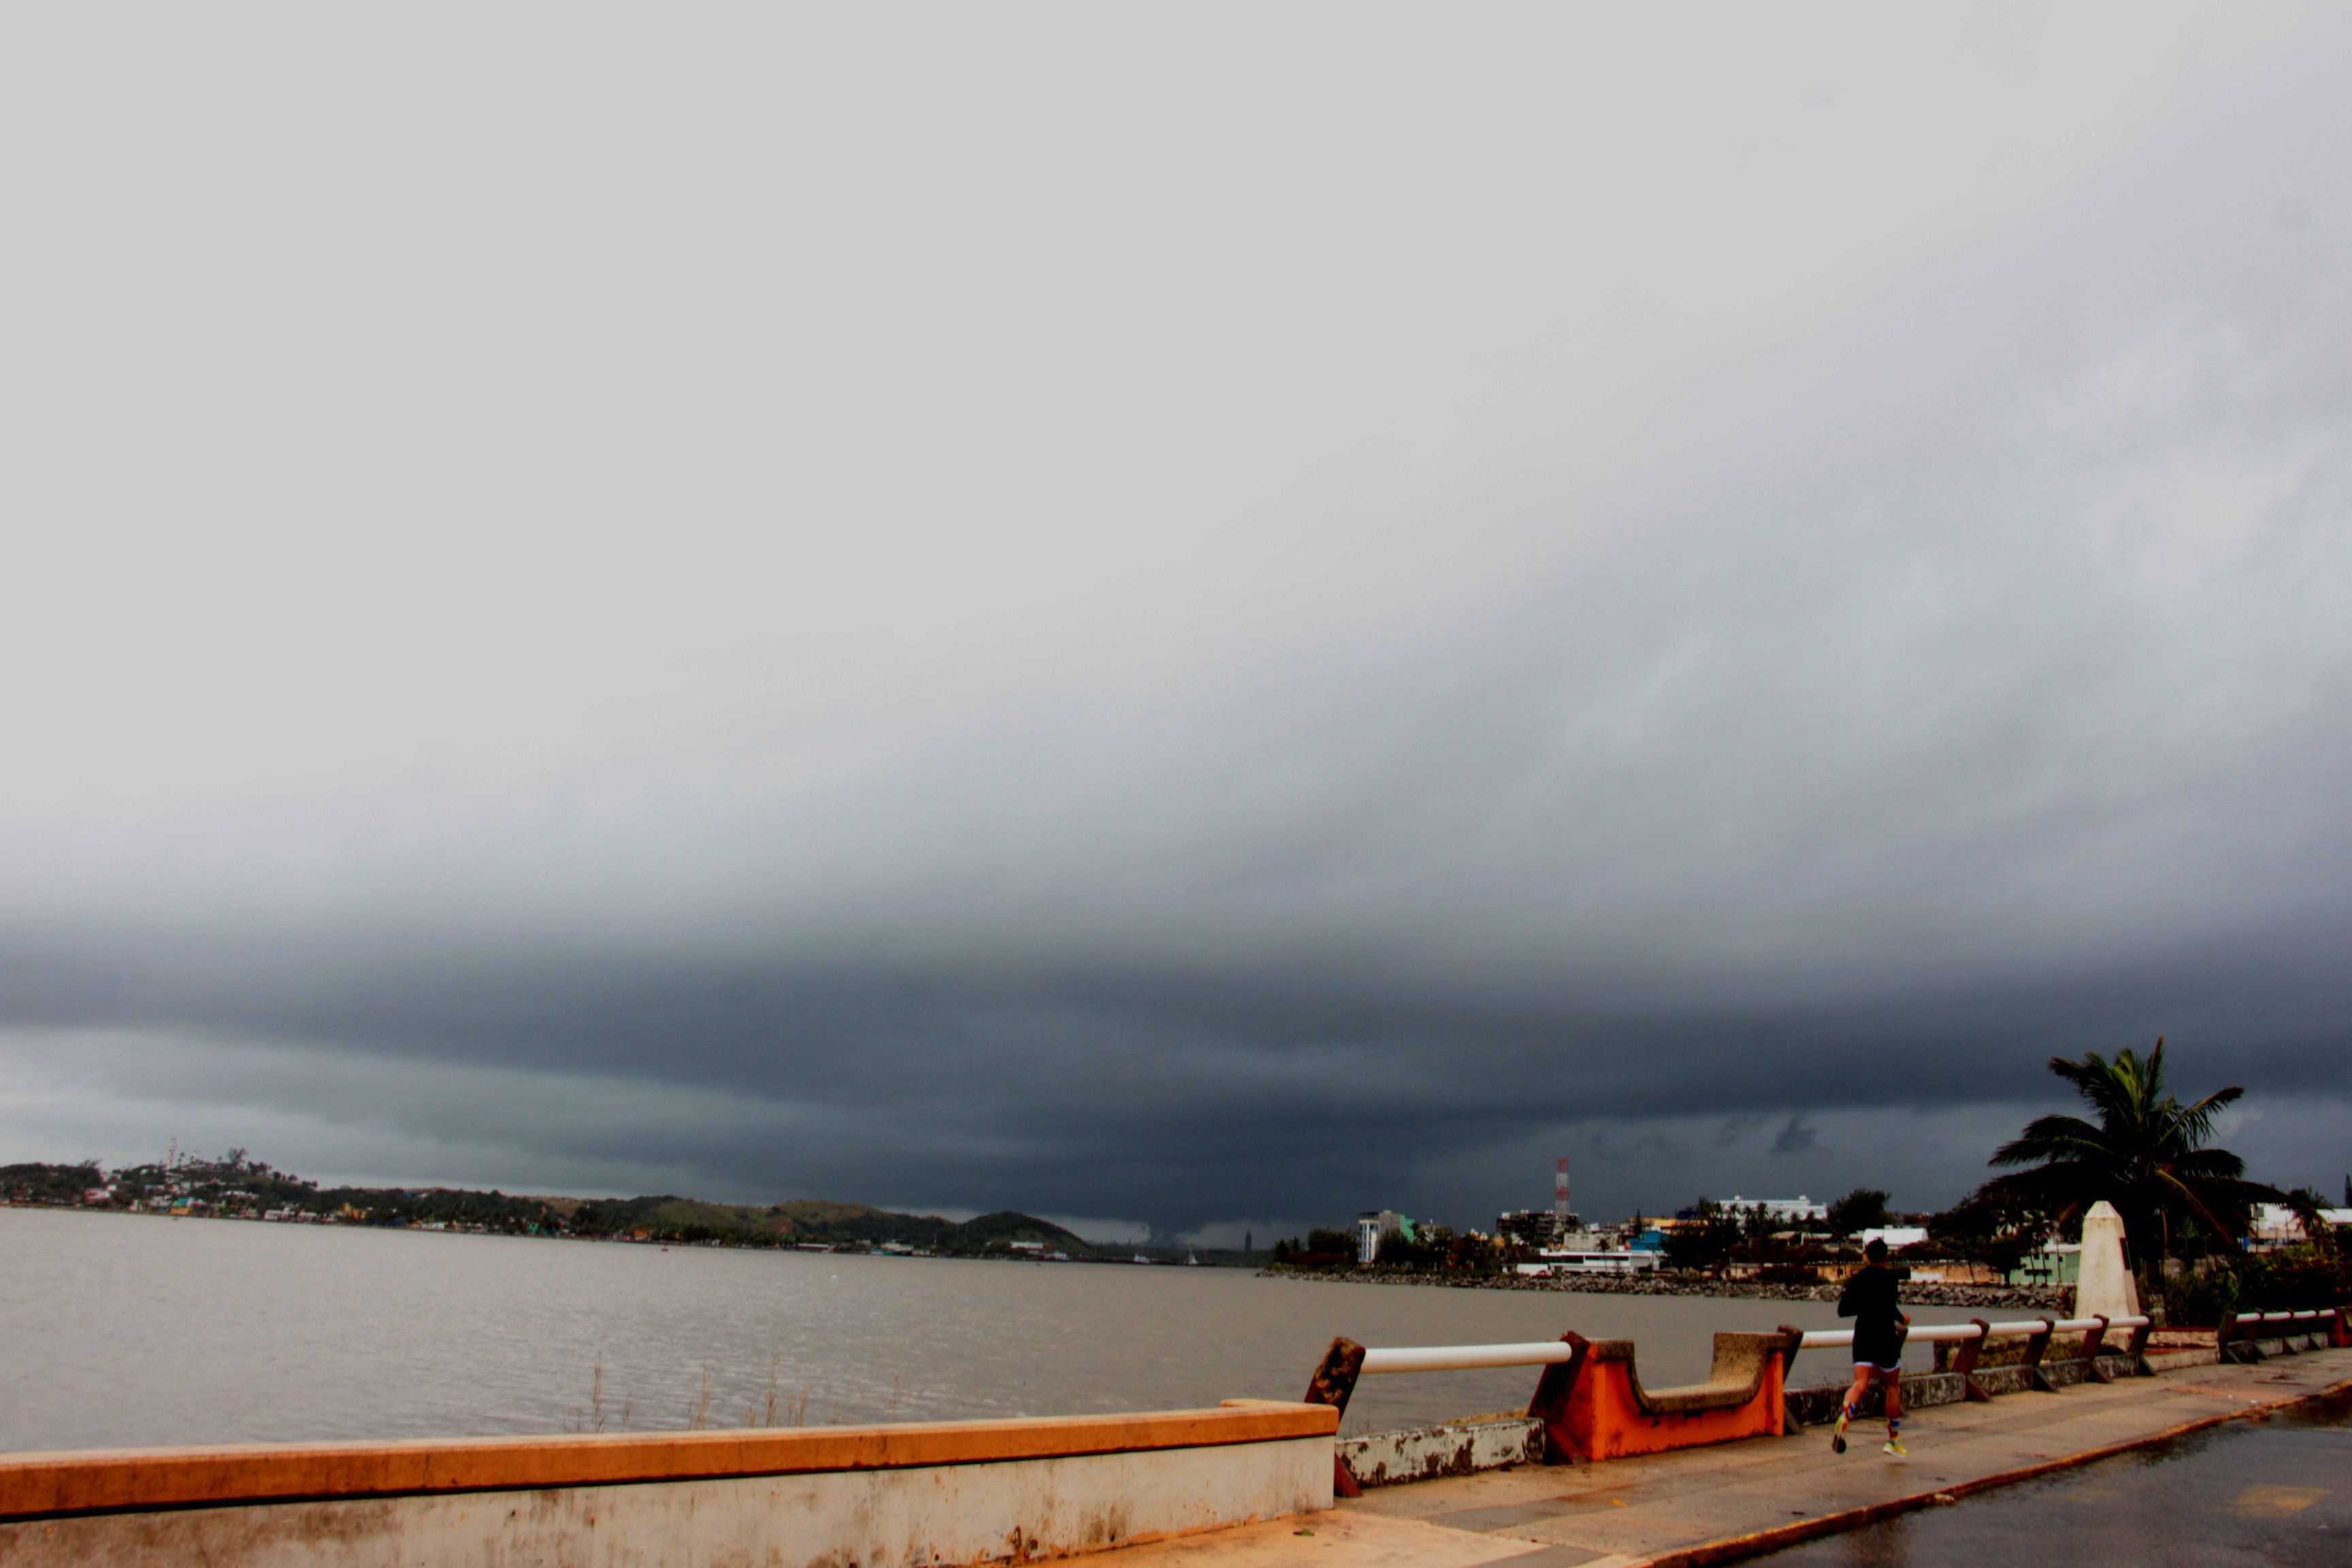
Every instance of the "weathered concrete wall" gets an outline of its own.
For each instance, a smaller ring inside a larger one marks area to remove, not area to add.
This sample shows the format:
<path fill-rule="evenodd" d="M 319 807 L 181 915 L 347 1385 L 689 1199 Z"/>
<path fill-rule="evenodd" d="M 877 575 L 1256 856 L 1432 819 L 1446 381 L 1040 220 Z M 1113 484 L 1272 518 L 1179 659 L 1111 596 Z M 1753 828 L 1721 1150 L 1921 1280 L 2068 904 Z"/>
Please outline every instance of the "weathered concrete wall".
<path fill-rule="evenodd" d="M 1255 1406 L 1136 1418 L 1162 1446 L 1115 1452 L 1053 1452 L 1100 1446 L 1086 1437 L 1056 1444 L 1055 1427 L 1087 1428 L 1087 1422 L 1019 1424 L 1018 1438 L 994 1446 L 1030 1451 L 1026 1458 L 870 1467 L 873 1428 L 842 1432 L 839 1442 L 778 1450 L 842 1459 L 840 1466 L 779 1474 L 665 1477 L 551 1486 L 463 1489 L 457 1478 L 520 1473 L 536 1463 L 527 1441 L 485 1451 L 480 1445 L 446 1445 L 445 1486 L 403 1492 L 114 1507 L 0 1521 L 0 1568 L 100 1563 L 139 1568 L 210 1562 L 261 1568 L 460 1568 L 557 1564 L 598 1568 L 688 1563 L 709 1568 L 919 1568 L 1055 1557 L 1331 1506 L 1333 1413 L 1296 1405 L 1303 1420 Z M 17 1456 L 0 1461 L 0 1501 L 11 1466 L 27 1472 L 76 1456 Z M 15 1495 L 67 1500 L 55 1475 L 32 1477 Z M 950 1424 L 937 1424 L 930 1451 L 971 1447 Z M 704 1434 L 627 1442 L 659 1455 Z M 91 1494 L 141 1477 L 119 1466 Z M 578 1440 L 550 1440 L 578 1468 Z M 163 1449 L 145 1479 L 167 1485 Z M 281 1465 L 302 1463 L 303 1450 L 277 1450 Z M 308 1458 L 348 1458 L 321 1445 Z M 1268 1435 L 1234 1440 L 1240 1429 Z M 927 1445 L 901 1444 L 915 1458 Z"/>
<path fill-rule="evenodd" d="M 1786 1395 L 1789 1426 L 1825 1424 L 1835 1420 L 1847 1385 L 1842 1383 L 1790 1390 Z M 1922 1408 L 1964 1402 L 1966 1384 L 1958 1373 L 1906 1373 L 1902 1379 L 1902 1397 L 1906 1408 Z M 1979 1366 L 1975 1380 L 1989 1394 L 1997 1396 L 2028 1392 L 2033 1387 L 2030 1371 L 2021 1365 Z M 2070 1359 L 2045 1359 L 2040 1369 L 2051 1384 L 2063 1388 L 2091 1380 L 2089 1363 L 2078 1357 Z M 2133 1363 L 2120 1353 L 2102 1354 L 2101 1366 L 2110 1376 L 2130 1376 Z M 1864 1411 L 1874 1417 L 1880 1413 L 1882 1401 L 1874 1389 L 1864 1397 Z"/>
<path fill-rule="evenodd" d="M 1381 1433 L 1339 1440 L 1338 1458 L 1360 1487 L 1372 1488 L 1524 1464 L 1543 1464 L 1545 1455 L 1544 1423 L 1529 1416 L 1454 1423 Z"/>
<path fill-rule="evenodd" d="M 1331 1506 L 1332 1468 L 1328 1439 L 915 1469 L 223 1507 L 0 1525 L 0 1565 L 107 1564 L 118 1568 L 174 1568 L 192 1563 L 237 1563 L 247 1568 L 477 1568 L 561 1563 L 599 1568 L 663 1564 L 887 1568 L 1036 1560 Z"/>

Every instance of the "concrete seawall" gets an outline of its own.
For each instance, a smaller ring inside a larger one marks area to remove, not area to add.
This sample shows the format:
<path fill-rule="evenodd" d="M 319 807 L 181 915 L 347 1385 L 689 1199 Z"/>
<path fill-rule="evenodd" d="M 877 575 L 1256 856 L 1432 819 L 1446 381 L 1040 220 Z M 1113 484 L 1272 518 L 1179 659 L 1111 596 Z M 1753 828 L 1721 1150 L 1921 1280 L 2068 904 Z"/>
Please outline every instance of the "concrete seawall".
<path fill-rule="evenodd" d="M 65 1453 L 0 1457 L 0 1568 L 100 1563 L 143 1568 L 202 1562 L 278 1568 L 331 1565 L 757 1564 L 764 1568 L 915 1568 L 1064 1556 L 1329 1507 L 1336 1412 L 1314 1405 L 1239 1402 L 1217 1409 L 1036 1421 L 918 1424 L 859 1428 Z"/>

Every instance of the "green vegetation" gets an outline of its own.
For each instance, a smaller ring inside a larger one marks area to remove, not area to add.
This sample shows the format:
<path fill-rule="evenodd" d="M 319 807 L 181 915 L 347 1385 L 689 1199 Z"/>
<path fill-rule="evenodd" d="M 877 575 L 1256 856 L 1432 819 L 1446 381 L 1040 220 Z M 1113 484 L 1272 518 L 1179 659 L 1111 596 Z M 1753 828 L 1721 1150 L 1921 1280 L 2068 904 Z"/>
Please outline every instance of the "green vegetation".
<path fill-rule="evenodd" d="M 0 1200 L 16 1204 L 62 1205 L 80 1203 L 86 1191 L 103 1183 L 101 1169 L 95 1162 L 71 1165 L 21 1163 L 0 1166 Z"/>
<path fill-rule="evenodd" d="M 1342 1230 L 1314 1227 L 1303 1241 L 1293 1237 L 1277 1240 L 1273 1250 L 1272 1266 L 1279 1268 L 1328 1268 L 1350 1267 L 1356 1262 L 1356 1246 L 1353 1237 Z"/>
<path fill-rule="evenodd" d="M 1886 1205 L 1889 1194 L 1878 1189 L 1856 1188 L 1827 1206 L 1824 1225 L 1829 1233 L 1840 1238 L 1851 1238 L 1864 1230 L 1884 1227 L 1890 1222 Z"/>

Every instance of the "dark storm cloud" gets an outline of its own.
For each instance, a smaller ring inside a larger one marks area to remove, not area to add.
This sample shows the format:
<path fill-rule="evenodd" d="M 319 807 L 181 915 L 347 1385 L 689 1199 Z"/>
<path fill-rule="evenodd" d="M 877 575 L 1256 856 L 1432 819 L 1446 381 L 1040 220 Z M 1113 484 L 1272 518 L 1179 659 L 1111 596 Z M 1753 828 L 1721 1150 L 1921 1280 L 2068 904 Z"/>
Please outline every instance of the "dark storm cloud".
<path fill-rule="evenodd" d="M 941 73 L 857 26 L 692 66 L 709 79 L 656 130 L 562 76 L 527 137 L 469 77 L 415 142 L 383 145 L 368 113 L 258 99 L 163 147 L 100 122 L 42 182 L 34 273 L 59 303 L 9 405 L 32 452 L 10 510 L 40 521 L 2 638 L 18 751 L 0 792 L 0 1136 L 45 1152 L 145 1152 L 189 1122 L 327 1173 L 1045 1209 L 1151 1221 L 1331 1218 L 1377 1201 L 1476 1219 L 1570 1151 L 1594 1211 L 1788 1181 L 1946 1201 L 2052 1087 L 2042 1058 L 2171 1037 L 2189 1087 L 2240 1080 L 2277 1113 L 2246 1129 L 2258 1169 L 2299 1181 L 2340 1159 L 2319 1108 L 2352 1100 L 2352 293 L 2338 179 L 2345 27 L 2326 16 L 2159 29 L 1986 16 L 1901 25 L 1864 16 L 1801 39 L 1724 16 L 1720 58 L 1648 28 L 1564 21 L 1507 51 L 1378 27 L 1268 37 L 1247 59 L 1191 39 L 1108 100 L 984 27 Z M 212 239 L 169 268 L 65 221 L 94 185 Z M 1664 47 L 1688 100 L 1665 113 L 1643 67 Z M 635 47 L 586 33 L 566 43 L 620 69 Z M 420 38 L 383 38 L 385 56 L 446 72 Z M 298 234 L 277 195 L 290 181 L 320 205 Z M 271 104 L 323 127 L 297 147 Z M 343 85 L 363 110 L 398 73 Z M 233 72 L 233 39 L 184 40 Z M 1339 46 L 1359 69 L 1298 70 Z"/>

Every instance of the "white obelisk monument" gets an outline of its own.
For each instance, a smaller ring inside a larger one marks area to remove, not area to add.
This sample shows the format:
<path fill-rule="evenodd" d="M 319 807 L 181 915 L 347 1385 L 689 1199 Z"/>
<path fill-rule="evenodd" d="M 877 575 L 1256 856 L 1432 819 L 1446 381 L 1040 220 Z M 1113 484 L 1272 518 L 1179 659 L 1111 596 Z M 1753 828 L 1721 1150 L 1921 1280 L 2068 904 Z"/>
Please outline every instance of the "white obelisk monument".
<path fill-rule="evenodd" d="M 2078 1275 L 2073 1316 L 2078 1319 L 2099 1315 L 2113 1318 L 2137 1315 L 2139 1310 L 2136 1284 L 2125 1259 L 2123 1221 L 2112 1204 L 2102 1200 L 2092 1206 L 2084 1218 Z"/>

